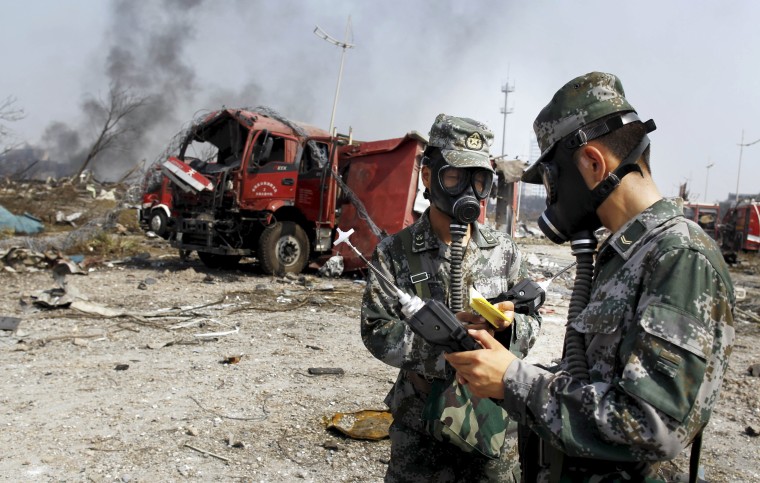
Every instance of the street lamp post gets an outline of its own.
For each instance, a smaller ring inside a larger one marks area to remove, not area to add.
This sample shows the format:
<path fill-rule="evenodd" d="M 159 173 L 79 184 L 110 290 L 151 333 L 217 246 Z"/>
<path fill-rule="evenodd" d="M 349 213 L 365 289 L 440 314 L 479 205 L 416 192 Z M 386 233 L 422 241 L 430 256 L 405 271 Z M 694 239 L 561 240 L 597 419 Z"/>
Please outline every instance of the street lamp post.
<path fill-rule="evenodd" d="M 707 192 L 709 176 L 709 169 L 714 166 L 714 163 L 710 163 L 709 162 L 709 157 L 708 160 L 708 164 L 706 167 L 707 172 L 706 174 L 705 187 L 704 197 L 705 204 L 707 201 Z"/>
<path fill-rule="evenodd" d="M 504 95 L 504 107 L 500 111 L 503 116 L 503 127 L 502 144 L 501 155 L 504 156 L 505 154 L 506 126 L 507 116 L 513 112 L 513 108 L 508 108 L 507 101 L 508 103 L 508 94 L 514 91 L 514 85 L 510 86 L 508 79 L 507 82 L 502 86 L 501 90 Z"/>
<path fill-rule="evenodd" d="M 321 29 L 319 26 L 315 26 L 314 34 L 330 43 L 339 47 L 342 49 L 341 59 L 339 72 L 330 122 L 329 134 L 333 135 L 334 120 L 336 111 L 340 88 L 346 50 L 354 47 L 353 44 L 348 43 L 348 37 L 350 33 L 350 27 L 351 21 L 349 15 L 347 22 L 346 28 L 344 36 L 344 41 L 340 41 L 332 37 Z"/>
<path fill-rule="evenodd" d="M 735 204 L 739 204 L 739 184 L 741 169 L 743 147 L 748 147 L 760 142 L 760 139 L 754 141 L 750 143 L 744 143 L 744 130 L 742 130 L 741 143 L 739 144 L 740 148 L 739 161 L 737 176 L 736 189 L 736 195 Z"/>

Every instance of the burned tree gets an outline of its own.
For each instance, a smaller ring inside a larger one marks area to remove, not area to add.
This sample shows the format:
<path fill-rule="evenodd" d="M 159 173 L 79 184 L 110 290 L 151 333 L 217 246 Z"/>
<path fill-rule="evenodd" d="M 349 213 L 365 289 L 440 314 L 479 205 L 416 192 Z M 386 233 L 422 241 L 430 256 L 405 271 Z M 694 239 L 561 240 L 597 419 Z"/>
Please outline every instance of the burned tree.
<path fill-rule="evenodd" d="M 129 135 L 135 129 L 135 125 L 130 122 L 130 118 L 147 103 L 149 98 L 135 95 L 127 88 L 123 88 L 113 83 L 109 89 L 108 100 L 91 99 L 85 102 L 84 109 L 89 114 L 94 126 L 98 126 L 98 133 L 76 175 L 78 178 L 97 156 L 117 146 L 121 140 Z"/>
<path fill-rule="evenodd" d="M 24 117 L 24 110 L 19 108 L 15 107 L 16 97 L 9 96 L 0 101 L 0 142 L 4 142 L 5 138 L 10 136 L 11 132 L 5 123 L 18 121 Z M 12 149 L 14 146 L 0 146 L 0 155 Z"/>

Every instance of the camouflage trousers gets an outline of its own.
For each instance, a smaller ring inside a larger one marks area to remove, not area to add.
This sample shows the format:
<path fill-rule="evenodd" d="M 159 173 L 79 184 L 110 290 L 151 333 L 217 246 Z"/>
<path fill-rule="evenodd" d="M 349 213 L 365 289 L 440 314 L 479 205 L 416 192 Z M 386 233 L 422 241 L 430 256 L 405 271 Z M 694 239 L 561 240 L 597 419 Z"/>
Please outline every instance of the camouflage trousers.
<path fill-rule="evenodd" d="M 499 459 L 489 459 L 478 454 L 463 452 L 453 445 L 437 441 L 430 436 L 405 425 L 395 419 L 390 428 L 391 456 L 385 479 L 387 483 L 408 482 L 428 483 L 433 482 L 487 482 L 514 483 L 520 481 L 520 468 L 518 459 L 516 431 L 509 431 Z"/>

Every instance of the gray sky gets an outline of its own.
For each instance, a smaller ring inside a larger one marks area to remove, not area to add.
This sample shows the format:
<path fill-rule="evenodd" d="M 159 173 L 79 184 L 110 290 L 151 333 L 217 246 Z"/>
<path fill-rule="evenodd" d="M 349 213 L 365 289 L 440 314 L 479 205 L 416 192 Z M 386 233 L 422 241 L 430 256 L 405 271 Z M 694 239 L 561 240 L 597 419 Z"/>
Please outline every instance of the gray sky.
<path fill-rule="evenodd" d="M 524 159 L 530 158 L 533 119 L 560 86 L 575 76 L 599 69 L 620 76 L 629 100 L 644 119 L 654 118 L 659 128 L 651 134 L 653 175 L 665 196 L 677 195 L 678 185 L 687 180 L 694 201 L 704 200 L 706 175 L 710 174 L 706 200 L 721 200 L 736 189 L 742 129 L 745 144 L 760 139 L 760 26 L 760 1 L 564 1 L 342 0 L 328 1 L 158 0 L 154 1 L 48 0 L 27 1 L 0 0 L 0 43 L 3 47 L 0 99 L 12 94 L 27 117 L 10 125 L 19 140 L 44 145 L 43 133 L 51 122 L 60 121 L 87 133 L 81 102 L 89 96 L 104 96 L 112 79 L 126 80 L 139 91 L 161 96 L 166 106 L 145 120 L 150 129 L 140 143 L 139 155 L 153 160 L 175 132 L 199 110 L 242 105 L 267 105 L 292 118 L 328 129 L 341 51 L 312 34 L 315 24 L 341 40 L 350 14 L 355 48 L 347 52 L 335 125 L 344 133 L 352 125 L 356 138 L 369 140 L 401 136 L 412 129 L 426 133 L 438 112 L 470 117 L 486 122 L 496 135 L 492 153 L 501 152 L 504 98 L 500 87 L 508 80 L 515 85 L 508 102 L 514 112 L 507 117 L 506 152 Z M 743 150 L 739 191 L 760 192 L 760 143 Z"/>

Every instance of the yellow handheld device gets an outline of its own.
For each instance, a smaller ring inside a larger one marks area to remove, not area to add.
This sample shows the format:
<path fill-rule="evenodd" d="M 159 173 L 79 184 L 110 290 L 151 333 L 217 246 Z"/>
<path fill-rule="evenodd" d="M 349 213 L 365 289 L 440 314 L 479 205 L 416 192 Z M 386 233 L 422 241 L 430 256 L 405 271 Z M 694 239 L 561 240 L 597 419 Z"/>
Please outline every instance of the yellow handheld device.
<path fill-rule="evenodd" d="M 489 302 L 472 286 L 470 289 L 470 307 L 474 309 L 479 314 L 485 318 L 490 324 L 496 328 L 499 328 L 497 321 L 501 320 L 509 322 L 513 320 Z"/>

